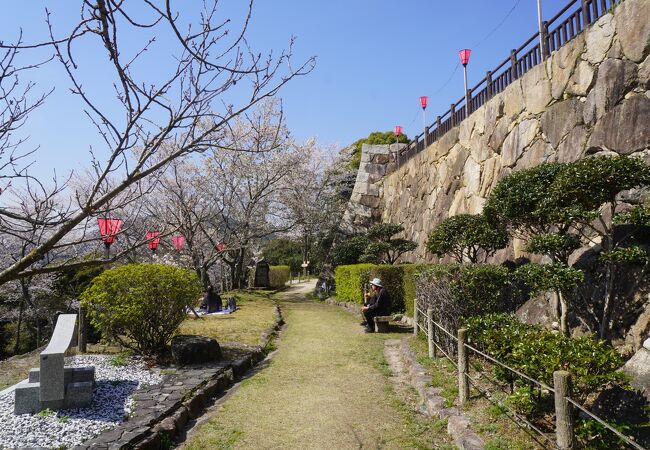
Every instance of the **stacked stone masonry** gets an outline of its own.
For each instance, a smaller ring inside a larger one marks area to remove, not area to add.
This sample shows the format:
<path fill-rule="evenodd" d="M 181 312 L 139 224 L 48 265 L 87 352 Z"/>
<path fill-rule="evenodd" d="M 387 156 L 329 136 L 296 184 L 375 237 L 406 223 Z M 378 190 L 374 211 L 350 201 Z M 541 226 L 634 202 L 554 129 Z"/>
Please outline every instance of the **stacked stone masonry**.
<path fill-rule="evenodd" d="M 480 213 L 489 193 L 499 179 L 511 172 L 551 161 L 571 162 L 591 154 L 614 153 L 639 156 L 650 163 L 650 0 L 625 0 L 584 32 L 509 86 L 440 139 L 393 171 L 393 146 L 364 146 L 361 167 L 344 222 L 348 232 L 358 232 L 376 221 L 404 224 L 406 236 L 419 244 L 410 257 L 411 261 L 434 260 L 425 247 L 428 233 L 446 217 L 462 213 Z M 513 247 L 504 251 L 496 258 L 519 256 L 520 252 L 516 240 Z"/>

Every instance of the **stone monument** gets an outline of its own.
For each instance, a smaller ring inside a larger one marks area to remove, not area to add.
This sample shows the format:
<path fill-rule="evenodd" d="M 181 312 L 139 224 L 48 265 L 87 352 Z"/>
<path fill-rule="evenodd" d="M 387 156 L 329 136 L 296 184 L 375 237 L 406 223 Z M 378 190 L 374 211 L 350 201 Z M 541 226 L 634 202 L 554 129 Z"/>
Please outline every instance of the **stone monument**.
<path fill-rule="evenodd" d="M 270 268 L 269 263 L 264 259 L 262 259 L 256 263 L 255 267 L 255 271 L 254 282 L 253 287 L 258 288 L 266 288 L 270 286 L 270 282 L 269 277 Z"/>
<path fill-rule="evenodd" d="M 60 314 L 57 320 L 53 335 L 47 347 L 40 355 L 40 368 L 30 370 L 27 382 L 20 383 L 15 390 L 14 414 L 36 413 L 45 409 L 57 410 L 62 409 L 80 408 L 89 406 L 92 401 L 95 373 L 95 367 L 73 368 L 64 368 L 64 355 L 70 347 L 76 344 L 76 314 Z"/>

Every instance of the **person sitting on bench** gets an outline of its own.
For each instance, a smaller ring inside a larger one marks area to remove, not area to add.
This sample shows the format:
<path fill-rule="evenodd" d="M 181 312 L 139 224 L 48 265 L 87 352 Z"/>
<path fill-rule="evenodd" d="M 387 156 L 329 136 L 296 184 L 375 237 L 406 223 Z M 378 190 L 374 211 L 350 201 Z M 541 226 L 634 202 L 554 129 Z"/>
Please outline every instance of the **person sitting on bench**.
<path fill-rule="evenodd" d="M 365 332 L 369 333 L 373 333 L 375 329 L 374 317 L 381 316 L 386 316 L 390 314 L 391 303 L 388 291 L 383 287 L 380 278 L 374 278 L 370 283 L 372 289 L 375 295 L 376 300 L 368 305 L 362 308 L 362 313 L 366 321 L 366 327 Z"/>

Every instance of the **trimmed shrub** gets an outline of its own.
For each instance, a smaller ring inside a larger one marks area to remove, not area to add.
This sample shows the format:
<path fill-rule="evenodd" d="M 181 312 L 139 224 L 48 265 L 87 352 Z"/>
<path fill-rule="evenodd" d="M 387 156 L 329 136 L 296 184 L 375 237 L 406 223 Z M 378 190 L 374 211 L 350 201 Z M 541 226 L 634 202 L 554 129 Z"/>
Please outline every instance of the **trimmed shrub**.
<path fill-rule="evenodd" d="M 431 264 L 406 264 L 398 266 L 403 269 L 402 281 L 404 297 L 403 298 L 404 307 L 403 311 L 407 316 L 412 317 L 413 315 L 414 301 L 416 297 L 416 282 L 418 277 L 425 272 L 432 269 L 433 265 Z"/>
<path fill-rule="evenodd" d="M 160 354 L 164 352 L 169 341 L 186 317 L 185 306 L 195 301 L 201 295 L 201 284 L 196 274 L 191 271 L 161 264 L 130 264 L 105 271 L 94 279 L 89 287 L 81 295 L 82 306 L 87 308 L 92 324 L 105 335 L 140 354 Z"/>
<path fill-rule="evenodd" d="M 278 266 L 270 266 L 269 279 L 270 287 L 275 288 L 283 288 L 289 280 L 290 276 L 290 266 L 286 265 L 282 265 Z"/>
<path fill-rule="evenodd" d="M 336 267 L 335 274 L 336 296 L 341 301 L 353 302 L 363 304 L 363 292 L 365 285 L 370 281 L 370 270 L 375 266 L 372 264 L 356 264 L 354 265 L 341 265 Z"/>
<path fill-rule="evenodd" d="M 490 314 L 466 319 L 465 323 L 470 341 L 476 343 L 501 362 L 549 385 L 553 384 L 553 372 L 557 370 L 568 370 L 572 375 L 574 397 L 583 403 L 588 395 L 599 390 L 609 382 L 625 382 L 625 375 L 617 370 L 622 364 L 622 358 L 616 350 L 605 342 L 589 337 L 573 338 L 554 333 L 539 326 L 522 324 L 511 314 Z M 503 369 L 495 370 L 495 375 L 506 382 L 508 375 Z"/>

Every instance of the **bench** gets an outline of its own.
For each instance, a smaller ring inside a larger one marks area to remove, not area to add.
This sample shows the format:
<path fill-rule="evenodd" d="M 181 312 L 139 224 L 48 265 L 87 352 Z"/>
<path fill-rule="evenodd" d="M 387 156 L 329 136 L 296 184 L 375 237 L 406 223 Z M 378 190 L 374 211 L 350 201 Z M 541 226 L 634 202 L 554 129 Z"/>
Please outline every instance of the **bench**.
<path fill-rule="evenodd" d="M 64 356 L 70 346 L 75 345 L 77 335 L 76 328 L 77 314 L 62 314 L 58 317 L 53 334 L 48 345 L 40 355 L 40 368 L 30 370 L 28 380 L 16 386 L 14 414 L 36 413 L 44 409 L 50 409 L 54 410 L 87 407 L 92 401 L 95 374 L 94 367 L 74 368 L 64 368 Z"/>
<path fill-rule="evenodd" d="M 381 333 L 387 333 L 389 330 L 389 322 L 393 320 L 393 316 L 375 316 L 374 319 L 376 330 L 376 332 Z"/>

